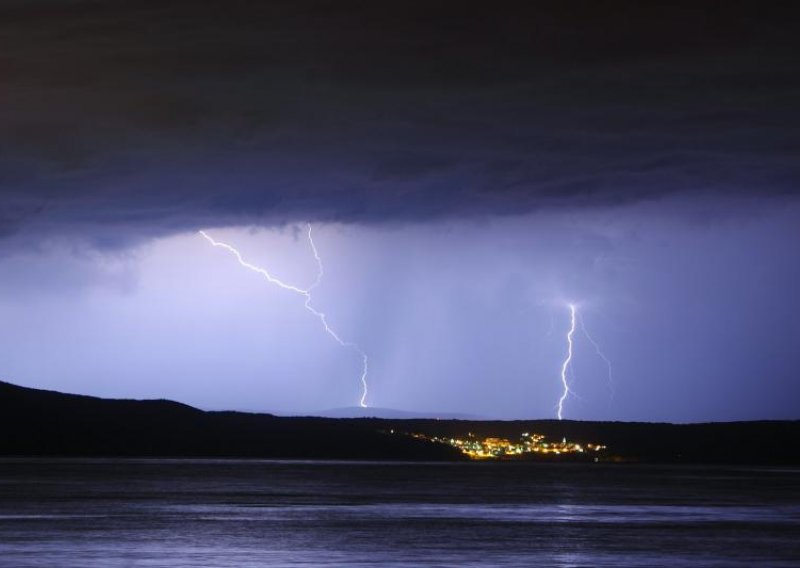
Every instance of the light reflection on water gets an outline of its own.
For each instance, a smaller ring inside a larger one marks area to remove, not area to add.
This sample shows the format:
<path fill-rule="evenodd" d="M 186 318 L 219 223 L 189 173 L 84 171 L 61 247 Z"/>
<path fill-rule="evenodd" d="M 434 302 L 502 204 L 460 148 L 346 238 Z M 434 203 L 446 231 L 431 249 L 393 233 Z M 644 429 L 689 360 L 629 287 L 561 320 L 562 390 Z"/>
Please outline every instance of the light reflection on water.
<path fill-rule="evenodd" d="M 409 464 L 184 460 L 0 460 L 0 566 L 27 567 L 369 566 L 796 566 L 800 553 L 800 474 L 793 469 L 521 464 Z"/>

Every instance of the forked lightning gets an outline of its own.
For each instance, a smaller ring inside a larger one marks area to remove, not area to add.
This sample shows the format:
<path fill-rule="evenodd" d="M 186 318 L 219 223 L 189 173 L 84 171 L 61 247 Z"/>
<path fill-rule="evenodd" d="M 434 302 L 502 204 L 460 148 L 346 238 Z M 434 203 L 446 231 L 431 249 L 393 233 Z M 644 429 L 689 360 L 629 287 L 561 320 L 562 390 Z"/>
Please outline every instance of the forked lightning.
<path fill-rule="evenodd" d="M 360 377 L 362 392 L 358 404 L 364 408 L 368 407 L 366 401 L 368 393 L 367 375 L 368 369 L 368 357 L 360 347 L 355 343 L 343 340 L 329 325 L 325 313 L 316 309 L 311 305 L 312 297 L 311 292 L 319 285 L 324 274 L 322 261 L 312 237 L 312 228 L 309 223 L 307 235 L 310 246 L 318 266 L 317 276 L 312 285 L 304 289 L 284 282 L 275 277 L 265 269 L 245 261 L 240 252 L 231 245 L 214 239 L 202 230 L 197 232 L 212 245 L 226 250 L 234 255 L 240 265 L 263 276 L 268 282 L 286 290 L 305 297 L 304 307 L 318 318 L 324 329 L 339 345 L 354 350 L 362 358 L 362 371 Z"/>
<path fill-rule="evenodd" d="M 570 326 L 566 335 L 567 347 L 567 354 L 562 364 L 560 376 L 563 389 L 557 405 L 557 418 L 562 421 L 563 415 L 564 404 L 568 397 L 576 395 L 571 389 L 569 377 L 574 375 L 573 365 L 574 345 L 574 336 L 579 324 L 583 334 L 593 346 L 597 355 L 605 362 L 608 372 L 608 383 L 609 391 L 612 401 L 614 396 L 614 387 L 612 375 L 612 367 L 611 362 L 602 351 L 597 343 L 587 331 L 582 315 L 578 314 L 578 309 L 576 304 L 571 303 L 567 305 L 570 312 Z"/>

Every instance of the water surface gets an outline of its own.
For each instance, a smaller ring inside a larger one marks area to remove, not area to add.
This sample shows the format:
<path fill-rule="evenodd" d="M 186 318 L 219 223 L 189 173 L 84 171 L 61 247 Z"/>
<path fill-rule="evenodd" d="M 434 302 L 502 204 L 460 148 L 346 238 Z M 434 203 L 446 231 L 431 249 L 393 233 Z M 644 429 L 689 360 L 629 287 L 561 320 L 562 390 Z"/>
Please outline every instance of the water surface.
<path fill-rule="evenodd" d="M 797 566 L 800 561 L 800 470 L 789 468 L 706 467 L 585 464 L 485 463 L 442 464 L 306 462 L 224 460 L 0 460 L 0 567 L 62 567 L 449 566 Z"/>

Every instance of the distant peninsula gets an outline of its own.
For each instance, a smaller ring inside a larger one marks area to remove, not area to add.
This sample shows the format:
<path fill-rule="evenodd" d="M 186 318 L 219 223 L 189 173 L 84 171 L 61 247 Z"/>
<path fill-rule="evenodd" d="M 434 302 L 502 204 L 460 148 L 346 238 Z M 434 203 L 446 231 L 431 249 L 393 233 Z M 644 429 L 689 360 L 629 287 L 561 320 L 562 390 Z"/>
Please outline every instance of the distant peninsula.
<path fill-rule="evenodd" d="M 800 465 L 800 421 L 760 421 L 688 424 L 539 420 L 505 421 L 461 419 L 284 417 L 255 413 L 204 411 L 176 402 L 165 400 L 117 400 L 40 390 L 0 382 L 0 457 L 179 457 L 350 460 L 402 460 L 419 461 L 514 460 L 659 463 Z"/>

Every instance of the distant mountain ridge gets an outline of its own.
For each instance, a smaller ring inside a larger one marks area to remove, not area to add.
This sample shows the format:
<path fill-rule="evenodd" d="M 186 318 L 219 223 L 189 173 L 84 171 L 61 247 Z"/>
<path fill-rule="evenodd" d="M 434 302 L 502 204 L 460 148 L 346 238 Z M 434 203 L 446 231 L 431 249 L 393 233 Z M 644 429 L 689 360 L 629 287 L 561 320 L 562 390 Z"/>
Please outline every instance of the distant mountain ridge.
<path fill-rule="evenodd" d="M 625 461 L 687 463 L 786 464 L 800 465 L 800 420 L 689 424 L 562 421 L 554 420 L 524 420 L 504 421 L 428 418 L 370 418 L 283 417 L 265 414 L 224 411 L 207 412 L 170 400 L 130 400 L 108 399 L 36 389 L 0 382 L 0 456 L 244 457 L 249 458 L 401 460 L 465 460 L 463 455 L 448 445 L 433 443 L 406 435 L 416 433 L 442 437 L 466 436 L 518 438 L 522 432 L 537 432 L 548 438 L 607 444 L 610 455 Z"/>
<path fill-rule="evenodd" d="M 297 414 L 297 416 L 305 416 L 335 418 L 367 418 L 390 419 L 429 419 L 452 420 L 485 420 L 481 417 L 464 413 L 430 412 L 419 412 L 395 409 L 391 408 L 371 407 L 348 407 L 334 408 L 305 415 L 303 414 Z"/>

